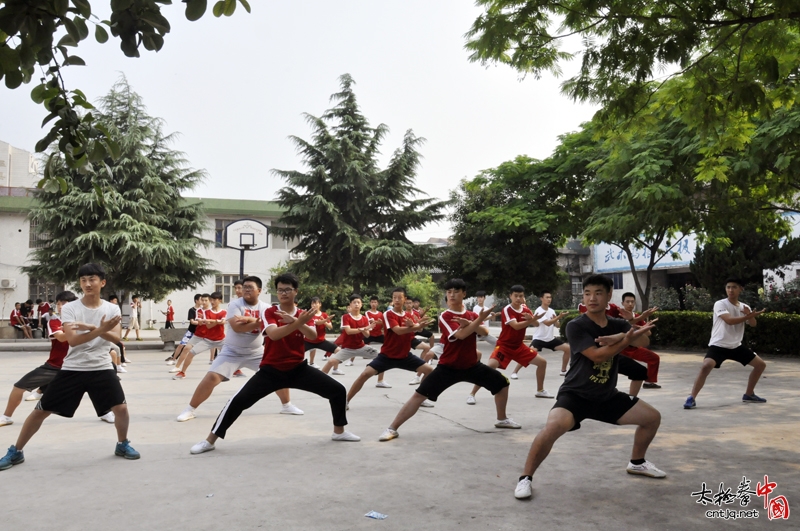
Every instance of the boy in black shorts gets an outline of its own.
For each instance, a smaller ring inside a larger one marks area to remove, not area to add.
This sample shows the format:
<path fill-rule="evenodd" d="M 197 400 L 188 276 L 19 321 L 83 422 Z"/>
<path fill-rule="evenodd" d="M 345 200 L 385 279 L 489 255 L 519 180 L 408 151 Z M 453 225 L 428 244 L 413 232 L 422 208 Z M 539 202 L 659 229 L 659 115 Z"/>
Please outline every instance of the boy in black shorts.
<path fill-rule="evenodd" d="M 78 271 L 79 281 L 84 294 L 83 298 L 64 305 L 61 315 L 64 333 L 70 347 L 61 369 L 49 385 L 43 396 L 26 420 L 19 434 L 16 444 L 10 447 L 6 456 L 0 459 L 0 471 L 24 462 L 23 448 L 40 427 L 45 419 L 53 413 L 70 419 L 79 406 L 84 393 L 88 393 L 98 415 L 104 415 L 110 411 L 115 414 L 115 423 L 118 439 L 114 454 L 129 459 L 138 459 L 141 455 L 131 447 L 127 438 L 129 416 L 123 390 L 112 366 L 109 352 L 111 344 L 120 342 L 120 308 L 100 298 L 102 288 L 106 285 L 105 271 L 97 264 L 84 264 Z"/>
<path fill-rule="evenodd" d="M 706 378 L 714 368 L 719 368 L 725 360 L 734 360 L 745 366 L 753 366 L 742 401 L 748 403 L 764 403 L 768 400 L 755 395 L 754 389 L 766 367 L 764 360 L 742 344 L 745 324 L 756 327 L 756 319 L 765 310 L 755 311 L 738 299 L 744 287 L 739 279 L 729 279 L 725 286 L 727 298 L 716 302 L 713 309 L 713 322 L 709 348 L 690 394 L 684 404 L 684 409 L 692 409 L 696 407 L 695 399 L 704 385 Z"/>
<path fill-rule="evenodd" d="M 446 337 L 443 352 L 436 367 L 424 380 L 412 396 L 403 406 L 393 421 L 380 437 L 379 441 L 389 441 L 399 436 L 397 431 L 401 425 L 415 414 L 424 401 L 430 400 L 435 402 L 443 391 L 457 383 L 466 381 L 487 388 L 495 397 L 497 416 L 496 428 L 521 429 L 520 424 L 507 417 L 505 409 L 508 397 L 509 381 L 504 375 L 478 361 L 477 350 L 477 332 L 485 335 L 489 332 L 481 325 L 491 312 L 491 308 L 486 308 L 479 315 L 466 310 L 463 303 L 466 293 L 466 285 L 462 279 L 451 279 L 445 285 L 448 308 L 439 318 L 440 329 Z"/>
<path fill-rule="evenodd" d="M 618 353 L 631 344 L 635 345 L 653 327 L 652 323 L 634 329 L 626 320 L 607 317 L 605 310 L 610 300 L 613 283 L 609 278 L 594 274 L 585 280 L 583 286 L 583 302 L 587 309 L 587 313 L 568 323 L 566 331 L 571 351 L 571 367 L 560 389 L 554 406 L 550 412 L 545 426 L 536 436 L 529 451 L 524 470 L 515 491 L 515 498 L 522 499 L 532 497 L 532 476 L 547 456 L 556 440 L 569 431 L 577 430 L 585 418 L 618 425 L 637 425 L 630 462 L 626 469 L 628 473 L 663 479 L 667 475 L 645 459 L 645 453 L 656 434 L 661 420 L 660 413 L 644 401 L 617 390 Z"/>

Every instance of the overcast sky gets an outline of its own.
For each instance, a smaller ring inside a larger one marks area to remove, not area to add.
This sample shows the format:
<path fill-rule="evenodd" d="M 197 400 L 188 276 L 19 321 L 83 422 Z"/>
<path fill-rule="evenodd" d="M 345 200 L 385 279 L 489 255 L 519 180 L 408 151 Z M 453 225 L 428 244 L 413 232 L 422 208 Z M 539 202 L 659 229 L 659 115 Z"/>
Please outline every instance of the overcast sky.
<path fill-rule="evenodd" d="M 284 183 L 270 174 L 269 169 L 303 169 L 288 136 L 310 137 L 302 112 L 319 115 L 330 106 L 329 95 L 338 90 L 338 76 L 351 73 L 362 110 L 373 126 L 383 122 L 391 128 L 382 149 L 385 162 L 409 129 L 428 140 L 421 150 L 424 157 L 417 186 L 431 197 L 445 199 L 460 181 L 521 154 L 543 159 L 550 154 L 561 133 L 576 130 L 580 123 L 591 118 L 595 107 L 576 104 L 559 93 L 560 78 L 521 79 L 517 73 L 504 66 L 485 67 L 468 62 L 464 34 L 481 11 L 467 0 L 307 0 L 300 2 L 251 2 L 251 15 L 239 6 L 234 17 L 217 19 L 208 12 L 199 22 L 186 22 L 181 1 L 162 9 L 173 26 L 160 53 L 142 51 L 141 59 L 126 59 L 113 39 L 101 46 L 90 37 L 74 52 L 86 60 L 87 66 L 65 68 L 67 85 L 82 89 L 91 101 L 104 94 L 123 71 L 152 114 L 166 120 L 166 131 L 182 133 L 174 148 L 184 151 L 193 167 L 206 169 L 210 178 L 189 195 L 270 200 Z M 30 152 L 44 133 L 40 126 L 45 111 L 29 99 L 31 85 L 12 91 L 0 86 L 0 139 Z M 410 236 L 416 240 L 449 235 L 447 224 L 429 227 Z M 577 66 L 566 65 L 566 74 Z"/>

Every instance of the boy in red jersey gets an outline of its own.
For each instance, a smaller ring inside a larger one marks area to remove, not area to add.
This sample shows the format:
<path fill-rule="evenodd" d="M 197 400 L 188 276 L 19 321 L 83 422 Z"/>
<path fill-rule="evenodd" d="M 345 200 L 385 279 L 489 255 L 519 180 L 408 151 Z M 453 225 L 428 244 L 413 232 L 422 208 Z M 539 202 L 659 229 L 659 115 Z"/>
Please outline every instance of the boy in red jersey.
<path fill-rule="evenodd" d="M 508 417 L 505 410 L 508 397 L 509 380 L 499 372 L 480 363 L 477 357 L 477 334 L 487 335 L 488 331 L 481 325 L 491 312 L 491 308 L 486 308 L 479 314 L 467 311 L 463 303 L 466 293 L 466 285 L 462 279 L 451 279 L 445 285 L 448 308 L 439 318 L 440 329 L 446 338 L 443 352 L 436 367 L 423 381 L 420 386 L 400 410 L 393 421 L 380 437 L 379 441 L 388 441 L 399 436 L 397 431 L 401 425 L 415 414 L 424 401 L 428 400 L 436 401 L 442 392 L 456 383 L 466 381 L 488 389 L 495 397 L 497 413 L 496 427 L 500 428 L 521 429 L 520 425 Z"/>
<path fill-rule="evenodd" d="M 525 368 L 530 364 L 536 365 L 537 390 L 536 397 L 545 398 L 555 398 L 543 388 L 547 364 L 545 358 L 539 357 L 536 350 L 524 344 L 525 334 L 528 327 L 533 325 L 539 321 L 540 317 L 534 314 L 525 304 L 524 286 L 518 285 L 513 285 L 510 291 L 510 296 L 511 303 L 504 308 L 501 313 L 502 329 L 495 348 L 487 364 L 490 368 L 497 368 L 506 369 L 512 359 Z M 467 400 L 467 404 L 472 405 L 476 404 L 475 395 L 481 386 L 476 385 Z"/>
<path fill-rule="evenodd" d="M 171 300 L 167 300 L 167 312 L 162 311 L 160 312 L 166 316 L 165 325 L 164 329 L 173 329 L 174 327 L 173 323 L 174 319 L 174 309 L 171 303 Z"/>
<path fill-rule="evenodd" d="M 359 294 L 351 295 L 347 313 L 342 318 L 341 329 L 344 336 L 342 348 L 331 356 L 322 369 L 326 375 L 332 368 L 336 369 L 341 362 L 358 356 L 368 359 L 374 359 L 379 353 L 373 348 L 365 345 L 364 339 L 375 326 L 374 322 L 370 322 L 369 318 L 361 314 L 362 300 Z"/>
<path fill-rule="evenodd" d="M 22 315 L 20 303 L 15 303 L 15 307 L 11 313 L 9 322 L 10 326 L 17 328 L 23 332 L 24 338 L 28 339 L 32 339 L 32 333 L 30 325 L 26 321 Z"/>
<path fill-rule="evenodd" d="M 45 364 L 35 369 L 24 376 L 13 386 L 4 414 L 0 416 L 0 426 L 13 424 L 12 415 L 21 402 L 25 391 L 33 391 L 38 389 L 42 392 L 37 394 L 41 397 L 47 386 L 55 377 L 61 367 L 69 349 L 59 316 L 55 315 L 47 321 L 48 331 L 48 336 L 51 340 L 51 348 L 49 357 Z M 56 296 L 56 311 L 59 315 L 64 304 L 77 300 L 77 296 L 70 291 L 63 291 Z M 114 415 L 111 411 L 99 417 L 99 419 L 114 423 Z"/>
<path fill-rule="evenodd" d="M 317 330 L 317 338 L 314 340 L 305 340 L 305 349 L 309 354 L 309 366 L 315 368 L 320 368 L 314 362 L 316 352 L 317 348 L 329 354 L 335 353 L 339 350 L 338 346 L 326 340 L 326 331 L 332 329 L 332 325 L 331 320 L 333 316 L 321 311 L 322 304 L 320 298 L 315 296 L 311 298 L 311 307 L 312 317 L 308 324 Z"/>
<path fill-rule="evenodd" d="M 412 313 L 404 311 L 406 296 L 405 288 L 395 287 L 392 293 L 392 307 L 384 313 L 384 341 L 379 355 L 369 363 L 362 373 L 352 385 L 347 395 L 348 408 L 351 400 L 361 389 L 368 379 L 377 374 L 381 374 L 390 369 L 397 368 L 415 372 L 419 371 L 426 375 L 430 373 L 433 369 L 420 358 L 410 353 L 415 333 L 425 328 L 430 323 L 430 319 L 424 317 L 421 321 L 416 322 Z M 433 403 L 425 401 L 422 405 L 426 407 L 433 407 Z"/>
<path fill-rule="evenodd" d="M 209 330 L 205 323 L 205 313 L 211 309 L 210 294 L 204 293 L 200 297 L 201 307 L 196 309 L 196 315 L 194 320 L 197 324 L 194 334 L 187 344 L 188 348 L 184 348 L 175 363 L 175 366 L 169 371 L 177 373 L 171 379 L 176 380 L 184 379 L 189 366 L 192 363 L 194 356 L 191 349 L 207 336 Z"/>
<path fill-rule="evenodd" d="M 649 344 L 649 333 L 644 345 L 638 347 L 630 346 L 623 350 L 620 354 L 640 362 L 646 363 L 647 367 L 647 377 L 643 385 L 644 388 L 651 389 L 658 389 L 662 387 L 657 384 L 660 361 L 659 355 L 645 347 Z M 647 318 L 655 312 L 658 308 L 652 308 L 637 317 L 635 310 L 636 298 L 634 294 L 630 292 L 625 292 L 622 297 L 622 302 L 624 309 L 630 312 L 633 319 L 630 323 L 639 326 L 645 325 Z"/>
<path fill-rule="evenodd" d="M 295 388 L 311 392 L 328 399 L 331 407 L 334 429 L 331 438 L 335 441 L 361 441 L 359 437 L 344 429 L 346 422 L 345 387 L 329 376 L 309 367 L 305 360 L 304 339 L 315 339 L 317 334 L 315 329 L 307 325 L 312 316 L 312 312 L 299 310 L 294 303 L 300 281 L 292 273 L 284 273 L 277 276 L 274 281 L 280 305 L 265 309 L 262 318 L 268 339 L 265 343 L 264 353 L 260 368 L 227 403 L 219 415 L 208 437 L 191 448 L 190 453 L 197 454 L 213 450 L 216 439 L 225 437 L 227 430 L 244 411 L 269 394 L 283 388 Z"/>
<path fill-rule="evenodd" d="M 374 327 L 371 330 L 369 335 L 364 340 L 365 344 L 378 343 L 384 343 L 383 324 L 383 313 L 379 309 L 379 298 L 373 295 L 370 299 L 370 309 L 365 312 L 365 314 L 370 321 L 376 323 Z"/>

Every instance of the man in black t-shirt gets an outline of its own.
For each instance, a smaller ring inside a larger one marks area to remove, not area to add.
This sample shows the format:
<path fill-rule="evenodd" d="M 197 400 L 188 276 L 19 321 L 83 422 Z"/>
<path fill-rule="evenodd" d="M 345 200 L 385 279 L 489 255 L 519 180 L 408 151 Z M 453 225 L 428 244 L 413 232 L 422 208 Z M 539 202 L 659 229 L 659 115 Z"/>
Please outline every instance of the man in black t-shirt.
<path fill-rule="evenodd" d="M 617 390 L 618 360 L 617 354 L 630 345 L 645 341 L 647 331 L 653 328 L 652 324 L 633 328 L 626 320 L 608 317 L 604 311 L 610 301 L 613 284 L 609 278 L 595 274 L 583 282 L 583 303 L 588 308 L 585 314 L 568 323 L 566 333 L 571 352 L 570 369 L 558 393 L 555 405 L 549 413 L 546 425 L 536 436 L 529 452 L 524 471 L 515 490 L 515 497 L 519 499 L 529 498 L 532 494 L 531 483 L 533 474 L 549 453 L 555 441 L 567 432 L 579 429 L 581 421 L 588 419 L 619 425 L 637 425 L 630 463 L 626 466 L 628 473 L 663 479 L 667 475 L 645 459 L 645 454 L 659 427 L 661 418 L 660 413 L 644 401 Z"/>
<path fill-rule="evenodd" d="M 187 346 L 188 342 L 193 336 L 197 326 L 196 315 L 197 309 L 200 305 L 201 294 L 195 294 L 194 301 L 195 306 L 188 311 L 187 319 L 189 323 L 188 329 L 181 341 L 176 347 L 176 348 L 172 355 L 165 359 L 167 365 L 175 365 L 176 361 L 180 356 L 185 346 Z"/>

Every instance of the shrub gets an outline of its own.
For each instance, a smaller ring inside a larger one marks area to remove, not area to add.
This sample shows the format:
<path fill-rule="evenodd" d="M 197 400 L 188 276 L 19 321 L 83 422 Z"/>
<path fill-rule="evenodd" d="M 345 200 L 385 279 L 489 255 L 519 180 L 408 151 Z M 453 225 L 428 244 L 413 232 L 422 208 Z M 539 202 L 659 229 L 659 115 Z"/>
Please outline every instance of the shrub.
<path fill-rule="evenodd" d="M 765 292 L 762 301 L 758 303 L 758 307 L 764 307 L 771 312 L 776 312 L 796 314 L 800 314 L 800 278 L 786 283 L 782 288 L 769 287 Z"/>
<path fill-rule="evenodd" d="M 715 301 L 714 301 L 710 293 L 704 288 L 697 288 L 687 284 L 684 289 L 684 306 L 686 310 L 691 311 L 711 312 Z"/>
<path fill-rule="evenodd" d="M 650 306 L 653 307 L 655 306 L 663 310 L 680 310 L 680 298 L 678 292 L 673 288 L 667 288 L 656 286 L 651 289 L 650 298 Z"/>

